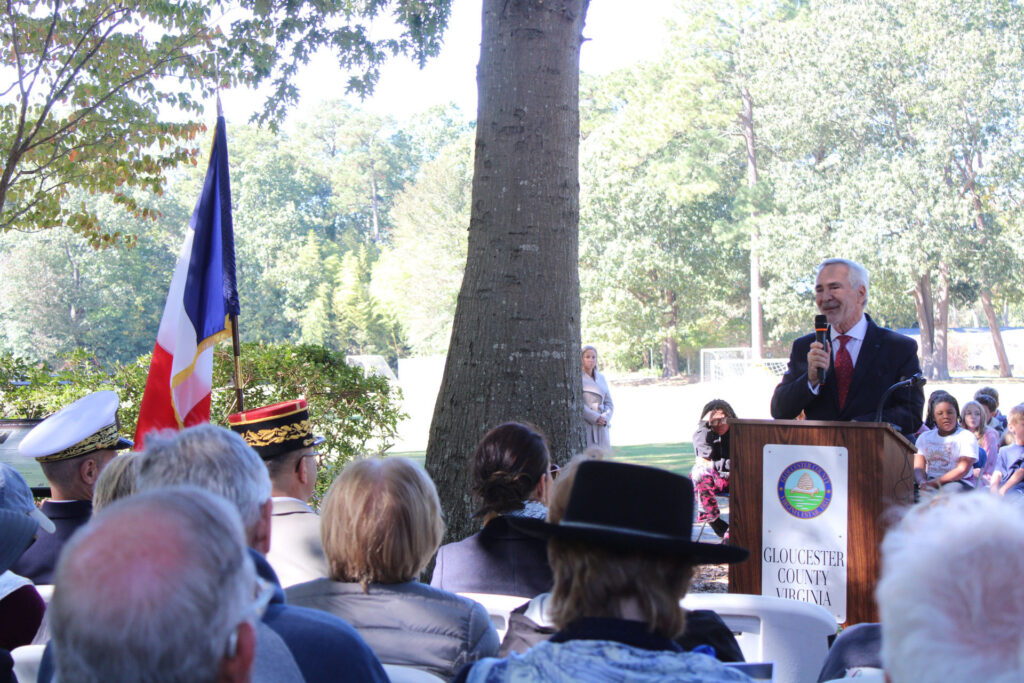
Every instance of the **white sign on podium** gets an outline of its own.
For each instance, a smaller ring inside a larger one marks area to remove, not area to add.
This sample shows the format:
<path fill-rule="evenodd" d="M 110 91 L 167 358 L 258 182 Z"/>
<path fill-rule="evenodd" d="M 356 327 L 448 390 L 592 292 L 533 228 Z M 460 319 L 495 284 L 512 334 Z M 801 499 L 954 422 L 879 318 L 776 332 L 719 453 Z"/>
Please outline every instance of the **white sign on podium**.
<path fill-rule="evenodd" d="M 848 517 L 848 453 L 845 447 L 767 444 L 763 451 L 762 578 L 762 594 L 799 600 L 824 607 L 841 623 L 846 621 Z"/>

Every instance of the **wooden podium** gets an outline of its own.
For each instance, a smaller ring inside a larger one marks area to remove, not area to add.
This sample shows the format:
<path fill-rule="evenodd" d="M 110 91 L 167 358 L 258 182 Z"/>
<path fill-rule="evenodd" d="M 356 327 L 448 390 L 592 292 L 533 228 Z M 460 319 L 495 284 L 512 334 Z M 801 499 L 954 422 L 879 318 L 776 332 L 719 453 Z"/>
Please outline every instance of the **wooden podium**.
<path fill-rule="evenodd" d="M 887 524 L 885 512 L 890 506 L 913 503 L 913 458 L 916 448 L 889 425 L 884 423 L 730 419 L 731 472 L 730 477 L 730 542 L 750 550 L 750 559 L 730 567 L 729 592 L 762 595 L 762 531 L 764 446 L 771 444 L 844 447 L 848 450 L 847 559 L 846 625 L 879 620 L 873 594 L 880 569 L 880 546 Z"/>

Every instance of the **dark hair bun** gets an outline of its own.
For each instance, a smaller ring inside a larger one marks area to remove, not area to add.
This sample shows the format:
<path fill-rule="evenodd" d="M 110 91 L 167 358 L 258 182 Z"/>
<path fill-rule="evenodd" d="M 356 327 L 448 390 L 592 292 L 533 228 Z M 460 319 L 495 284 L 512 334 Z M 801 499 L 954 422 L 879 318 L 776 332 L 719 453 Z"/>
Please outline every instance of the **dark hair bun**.
<path fill-rule="evenodd" d="M 480 499 L 482 504 L 475 514 L 481 516 L 491 513 L 502 514 L 523 508 L 523 501 L 528 499 L 550 467 L 550 457 L 545 439 L 537 430 L 525 424 L 510 422 L 495 427 L 486 434 L 477 446 L 472 456 L 472 469 L 473 493 Z"/>

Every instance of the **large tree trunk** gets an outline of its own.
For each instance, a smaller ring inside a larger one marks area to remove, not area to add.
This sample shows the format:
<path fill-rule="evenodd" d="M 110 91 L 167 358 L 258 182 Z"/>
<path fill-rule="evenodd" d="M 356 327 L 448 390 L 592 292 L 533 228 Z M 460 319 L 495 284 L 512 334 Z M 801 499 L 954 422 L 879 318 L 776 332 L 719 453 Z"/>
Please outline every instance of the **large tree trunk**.
<path fill-rule="evenodd" d="M 579 185 L 578 178 L 579 113 L 578 108 L 579 52 L 588 0 L 484 0 L 481 57 L 478 69 L 479 99 L 467 262 L 456 309 L 444 375 L 429 434 L 425 466 L 438 487 L 447 526 L 446 541 L 458 540 L 476 531 L 480 525 L 470 519 L 472 508 L 467 458 L 485 431 L 509 419 L 532 422 L 546 434 L 554 458 L 562 463 L 584 446 L 582 408 L 578 250 Z"/>
<path fill-rule="evenodd" d="M 1011 377 L 1012 373 L 1001 335 L 1000 325 L 992 305 L 991 290 L 983 275 L 980 297 L 993 339 L 994 346 L 1000 366 L 1000 377 Z M 987 241 L 985 237 L 987 232 L 985 223 L 981 198 L 972 188 L 972 203 L 975 214 L 975 223 L 978 234 L 982 236 L 981 245 L 985 246 Z M 974 187 L 972 174 L 970 187 Z"/>
<path fill-rule="evenodd" d="M 763 354 L 763 314 L 760 295 L 761 283 L 759 248 L 759 231 L 758 212 L 755 206 L 750 217 L 750 288 L 749 292 L 751 319 L 751 354 L 753 359 L 760 359 Z M 754 130 L 752 97 L 748 89 L 741 88 L 742 111 L 740 115 L 741 130 L 745 141 L 747 165 L 747 188 L 754 188 L 758 181 L 757 150 Z"/>
<path fill-rule="evenodd" d="M 915 286 L 914 293 L 914 299 L 920 332 L 920 350 L 923 375 L 928 378 L 934 378 L 933 352 L 934 348 L 934 325 L 930 278 L 926 271 L 919 279 Z"/>
<path fill-rule="evenodd" d="M 948 359 L 948 332 L 949 292 L 949 265 L 941 261 L 939 265 L 939 284 L 936 302 L 937 312 L 934 333 L 934 352 L 933 357 L 935 378 L 941 380 L 949 380 Z"/>
<path fill-rule="evenodd" d="M 678 344 L 676 339 L 672 337 L 663 338 L 661 345 L 662 365 L 662 378 L 674 377 L 679 374 L 678 355 Z"/>
<path fill-rule="evenodd" d="M 1000 367 L 1000 377 L 1008 378 L 1012 376 L 1011 368 L 1001 335 L 1000 324 L 992 304 L 991 291 L 987 288 L 983 287 L 980 293 L 980 297 L 989 327 L 992 335 L 994 347 L 997 355 Z"/>
<path fill-rule="evenodd" d="M 678 300 L 677 294 L 670 290 L 664 290 L 662 294 L 663 304 L 667 315 L 663 320 L 664 328 L 669 331 L 669 335 L 664 338 L 661 343 L 662 369 L 662 377 L 667 378 L 679 375 L 678 341 L 675 336 L 679 321 Z"/>

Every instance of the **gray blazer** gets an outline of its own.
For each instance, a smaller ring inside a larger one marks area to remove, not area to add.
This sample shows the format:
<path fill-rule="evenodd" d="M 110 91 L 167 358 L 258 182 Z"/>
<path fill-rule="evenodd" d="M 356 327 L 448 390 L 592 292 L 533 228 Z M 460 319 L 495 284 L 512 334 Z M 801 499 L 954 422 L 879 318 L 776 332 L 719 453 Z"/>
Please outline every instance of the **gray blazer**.
<path fill-rule="evenodd" d="M 266 557 L 277 575 L 282 587 L 286 587 L 296 584 L 327 576 L 328 568 L 321 541 L 319 517 L 312 509 L 299 500 L 288 498 L 274 498 L 273 502 L 271 526 L 271 547 Z"/>
<path fill-rule="evenodd" d="M 498 636 L 484 607 L 469 599 L 414 581 L 397 584 L 370 584 L 366 594 L 358 583 L 345 583 L 319 579 L 287 588 L 285 596 L 288 604 L 320 609 L 339 616 L 353 626 L 369 645 L 382 663 L 418 667 L 448 679 L 453 678 L 463 665 L 481 658 L 496 656 L 499 646 Z"/>

